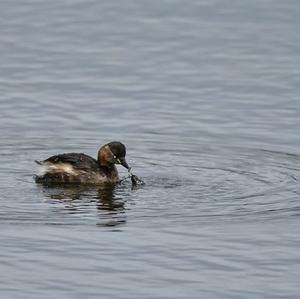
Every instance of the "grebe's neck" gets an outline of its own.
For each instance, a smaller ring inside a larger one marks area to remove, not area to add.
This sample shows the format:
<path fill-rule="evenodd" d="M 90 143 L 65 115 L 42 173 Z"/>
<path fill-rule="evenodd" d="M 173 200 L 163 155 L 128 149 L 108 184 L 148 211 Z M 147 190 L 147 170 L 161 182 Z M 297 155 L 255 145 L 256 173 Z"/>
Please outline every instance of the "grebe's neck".
<path fill-rule="evenodd" d="M 101 165 L 99 162 L 99 170 L 102 175 L 106 176 L 109 180 L 114 181 L 118 181 L 119 179 L 118 172 L 116 166 L 113 164 L 112 163 L 109 167 L 107 166 Z"/>
<path fill-rule="evenodd" d="M 98 159 L 97 159 L 99 167 L 100 173 L 101 173 L 111 180 L 115 181 L 118 180 L 118 173 L 117 169 L 115 165 L 112 161 L 113 159 L 113 155 L 108 145 L 103 145 L 98 152 Z"/>

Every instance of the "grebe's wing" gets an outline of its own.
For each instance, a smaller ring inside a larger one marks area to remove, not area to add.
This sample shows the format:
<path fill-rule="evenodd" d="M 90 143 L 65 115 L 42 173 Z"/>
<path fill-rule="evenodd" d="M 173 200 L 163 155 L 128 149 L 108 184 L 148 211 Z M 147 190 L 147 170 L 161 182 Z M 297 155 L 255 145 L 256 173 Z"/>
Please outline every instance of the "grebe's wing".
<path fill-rule="evenodd" d="M 49 158 L 43 161 L 36 161 L 37 163 L 42 165 L 57 164 L 68 164 L 74 168 L 85 170 L 95 170 L 95 172 L 98 168 L 98 161 L 93 158 L 85 154 L 81 153 L 64 153 L 66 154 L 61 154 L 49 157 Z"/>

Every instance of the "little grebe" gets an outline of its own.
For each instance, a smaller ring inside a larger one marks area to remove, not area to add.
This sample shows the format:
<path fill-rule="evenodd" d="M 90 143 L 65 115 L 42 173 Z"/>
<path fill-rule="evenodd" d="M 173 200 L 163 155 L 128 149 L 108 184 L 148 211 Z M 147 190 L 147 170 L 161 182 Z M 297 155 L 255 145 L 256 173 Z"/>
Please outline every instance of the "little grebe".
<path fill-rule="evenodd" d="M 43 172 L 41 175 L 37 175 L 35 179 L 37 183 L 50 184 L 66 184 L 70 183 L 96 185 L 108 182 L 115 183 L 119 181 L 118 173 L 115 164 L 120 164 L 129 170 L 130 169 L 125 159 L 126 149 L 124 145 L 120 142 L 116 142 L 111 142 L 102 146 L 98 152 L 98 158 L 97 160 L 83 153 L 67 153 L 53 156 L 43 161 L 34 161 L 38 164 L 43 166 Z"/>

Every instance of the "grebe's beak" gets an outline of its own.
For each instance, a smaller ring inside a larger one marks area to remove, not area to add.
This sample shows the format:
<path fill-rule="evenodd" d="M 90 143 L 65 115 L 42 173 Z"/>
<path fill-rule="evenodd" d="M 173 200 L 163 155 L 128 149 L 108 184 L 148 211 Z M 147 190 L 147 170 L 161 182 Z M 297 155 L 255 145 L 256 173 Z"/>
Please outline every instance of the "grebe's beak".
<path fill-rule="evenodd" d="M 130 168 L 126 161 L 124 157 L 123 158 L 119 158 L 118 161 L 122 166 L 129 170 Z"/>

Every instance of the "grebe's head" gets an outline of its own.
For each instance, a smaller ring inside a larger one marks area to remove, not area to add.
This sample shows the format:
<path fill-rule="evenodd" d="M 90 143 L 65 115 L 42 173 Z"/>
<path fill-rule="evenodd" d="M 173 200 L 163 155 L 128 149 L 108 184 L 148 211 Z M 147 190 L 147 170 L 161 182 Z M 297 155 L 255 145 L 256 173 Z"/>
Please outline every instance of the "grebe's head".
<path fill-rule="evenodd" d="M 98 160 L 100 164 L 100 165 L 107 166 L 111 166 L 114 164 L 120 164 L 125 167 L 125 168 L 130 169 L 128 164 L 127 163 L 125 158 L 126 154 L 126 149 L 125 145 L 120 142 L 116 141 L 107 144 L 101 147 L 98 153 Z"/>

